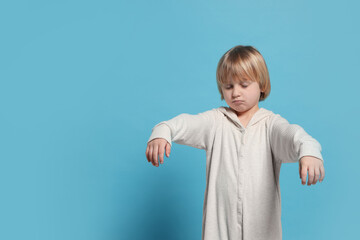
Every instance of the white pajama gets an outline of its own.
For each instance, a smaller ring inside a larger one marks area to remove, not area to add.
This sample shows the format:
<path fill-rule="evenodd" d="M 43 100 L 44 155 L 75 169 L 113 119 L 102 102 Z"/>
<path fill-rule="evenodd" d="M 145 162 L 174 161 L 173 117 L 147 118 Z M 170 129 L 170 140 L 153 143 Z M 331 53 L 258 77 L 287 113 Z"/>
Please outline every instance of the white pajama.
<path fill-rule="evenodd" d="M 279 178 L 281 163 L 298 162 L 302 156 L 313 156 L 322 160 L 321 145 L 298 125 L 290 123 L 278 114 L 261 107 L 253 116 L 246 127 L 244 128 L 233 110 L 227 107 L 219 107 L 194 115 L 183 113 L 167 121 L 163 121 L 153 127 L 149 141 L 155 138 L 164 138 L 171 144 L 173 142 L 206 150 L 206 187 L 204 197 L 203 215 L 202 240 L 282 240 L 281 213 L 281 200 Z"/>

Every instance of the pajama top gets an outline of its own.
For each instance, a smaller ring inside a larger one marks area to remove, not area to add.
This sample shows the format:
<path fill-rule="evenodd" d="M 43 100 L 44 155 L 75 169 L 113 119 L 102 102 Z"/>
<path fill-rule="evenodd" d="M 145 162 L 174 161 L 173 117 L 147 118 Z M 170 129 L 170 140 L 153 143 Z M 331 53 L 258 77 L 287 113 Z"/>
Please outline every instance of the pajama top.
<path fill-rule="evenodd" d="M 167 121 L 161 122 L 154 126 L 149 141 L 155 138 L 164 138 L 171 144 L 173 142 L 206 150 L 206 187 L 204 197 L 202 228 L 202 240 L 282 240 L 281 213 L 281 199 L 279 179 L 281 163 L 298 162 L 302 156 L 313 156 L 323 161 L 320 143 L 308 134 L 299 125 L 291 124 L 278 114 L 264 108 L 259 108 L 245 128 L 240 122 L 235 111 L 228 107 L 219 107 L 194 115 L 183 113 Z"/>

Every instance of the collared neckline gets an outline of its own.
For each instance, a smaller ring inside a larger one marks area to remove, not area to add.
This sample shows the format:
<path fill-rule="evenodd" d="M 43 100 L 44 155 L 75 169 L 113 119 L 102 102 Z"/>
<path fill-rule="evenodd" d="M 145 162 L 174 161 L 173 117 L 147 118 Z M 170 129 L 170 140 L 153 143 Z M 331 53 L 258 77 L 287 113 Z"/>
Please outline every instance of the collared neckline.
<path fill-rule="evenodd" d="M 269 116 L 272 112 L 262 107 L 257 110 L 253 115 L 247 125 L 246 128 L 242 125 L 235 111 L 232 109 L 228 107 L 224 106 L 223 106 L 218 109 L 241 129 L 245 130 L 252 126 L 265 117 Z"/>

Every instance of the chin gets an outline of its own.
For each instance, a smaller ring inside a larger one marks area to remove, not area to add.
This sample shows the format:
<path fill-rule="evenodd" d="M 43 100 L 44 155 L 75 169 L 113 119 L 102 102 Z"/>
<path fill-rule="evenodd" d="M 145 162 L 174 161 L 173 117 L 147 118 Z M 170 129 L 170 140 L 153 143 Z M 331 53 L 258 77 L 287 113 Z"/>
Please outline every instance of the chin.
<path fill-rule="evenodd" d="M 231 108 L 239 112 L 242 112 L 247 110 L 246 106 L 235 106 L 234 105 L 230 106 Z"/>

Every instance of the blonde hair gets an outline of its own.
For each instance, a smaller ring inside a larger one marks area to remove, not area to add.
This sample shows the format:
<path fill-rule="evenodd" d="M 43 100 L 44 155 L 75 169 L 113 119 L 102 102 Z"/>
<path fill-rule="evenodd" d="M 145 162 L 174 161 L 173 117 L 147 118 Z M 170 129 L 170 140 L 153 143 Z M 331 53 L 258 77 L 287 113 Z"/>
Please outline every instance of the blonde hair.
<path fill-rule="evenodd" d="M 224 99 L 221 86 L 229 82 L 229 77 L 237 79 L 248 78 L 252 81 L 256 81 L 259 85 L 261 92 L 260 96 L 259 101 L 265 100 L 270 93 L 271 87 L 270 83 L 270 79 L 267 67 L 264 59 L 260 53 L 255 47 L 249 46 L 237 45 L 226 52 L 221 58 L 218 63 L 216 74 L 216 77 L 218 89 L 221 95 L 221 100 L 225 100 Z"/>

